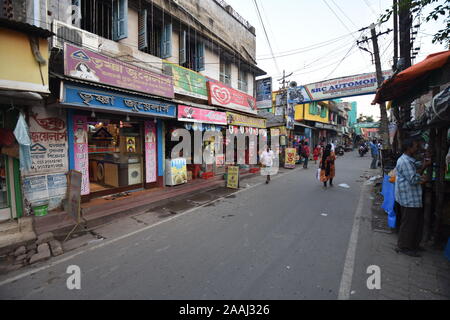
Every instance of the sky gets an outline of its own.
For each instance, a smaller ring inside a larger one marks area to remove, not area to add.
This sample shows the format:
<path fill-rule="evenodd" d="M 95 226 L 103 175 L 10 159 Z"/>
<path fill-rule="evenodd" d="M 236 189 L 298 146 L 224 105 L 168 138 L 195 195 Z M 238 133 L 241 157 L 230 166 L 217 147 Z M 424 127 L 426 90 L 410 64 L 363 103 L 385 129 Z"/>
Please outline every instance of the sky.
<path fill-rule="evenodd" d="M 359 49 L 354 43 L 362 36 L 370 37 L 370 30 L 363 32 L 357 32 L 362 28 L 376 22 L 382 13 L 392 5 L 393 0 L 224 0 L 230 5 L 245 19 L 256 28 L 256 51 L 258 66 L 267 72 L 268 76 L 272 76 L 275 89 L 279 87 L 277 80 L 281 78 L 283 70 L 287 73 L 295 72 L 288 80 L 295 81 L 300 85 L 345 76 L 371 72 L 375 72 L 375 66 L 372 62 L 370 54 Z M 437 22 L 425 22 L 424 18 L 429 9 L 423 12 L 422 17 L 415 20 L 413 25 L 421 24 L 413 47 L 420 47 L 420 51 L 414 63 L 420 62 L 429 54 L 436 52 L 447 50 L 444 44 L 432 44 L 432 35 L 444 25 L 443 19 Z M 393 32 L 378 38 L 383 70 L 390 70 L 393 59 Z M 358 101 L 358 114 L 371 115 L 377 120 L 380 114 L 379 105 L 371 105 L 374 95 L 368 95 L 357 97 L 347 98 L 343 101 Z M 276 59 L 274 60 L 259 19 L 254 1 L 257 1 L 269 40 Z M 376 28 L 380 32 L 393 28 L 392 20 Z M 373 52 L 372 46 L 363 46 Z M 446 1 L 440 0 L 438 5 Z"/>

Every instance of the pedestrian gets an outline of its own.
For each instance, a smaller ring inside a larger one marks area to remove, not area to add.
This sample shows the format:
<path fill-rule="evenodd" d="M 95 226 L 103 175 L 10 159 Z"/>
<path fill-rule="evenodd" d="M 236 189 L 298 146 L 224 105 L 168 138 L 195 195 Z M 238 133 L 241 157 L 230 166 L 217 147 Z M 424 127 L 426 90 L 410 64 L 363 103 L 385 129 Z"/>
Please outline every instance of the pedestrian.
<path fill-rule="evenodd" d="M 331 144 L 328 144 L 325 149 L 322 156 L 320 163 L 320 168 L 321 170 L 320 175 L 320 179 L 324 184 L 324 188 L 327 188 L 327 183 L 329 180 L 331 188 L 333 185 L 333 180 L 335 176 L 335 162 L 336 158 L 335 154 L 332 150 L 332 148 Z"/>
<path fill-rule="evenodd" d="M 321 151 L 321 149 L 319 145 L 316 145 L 316 146 L 313 151 L 313 158 L 315 162 L 315 164 L 317 164 L 317 160 L 319 159 Z"/>
<path fill-rule="evenodd" d="M 425 169 L 431 165 L 431 161 L 427 158 L 420 167 L 416 158 L 422 146 L 422 138 L 416 137 L 409 137 L 403 143 L 404 154 L 397 160 L 396 169 L 395 199 L 400 205 L 401 220 L 398 241 L 396 251 L 414 257 L 419 257 L 418 251 L 423 250 L 419 245 L 422 238 L 424 222 L 424 216 L 422 198 L 422 184 L 426 182 L 426 177 L 424 174 Z"/>
<path fill-rule="evenodd" d="M 304 169 L 308 169 L 308 165 L 310 154 L 310 148 L 308 142 L 304 142 L 303 149 L 302 147 L 303 156 L 305 160 L 304 161 Z"/>
<path fill-rule="evenodd" d="M 370 142 L 369 146 L 370 146 L 372 158 L 371 169 L 377 169 L 377 161 L 379 153 L 377 141 L 375 138 L 374 140 Z"/>
<path fill-rule="evenodd" d="M 263 174 L 267 174 L 266 183 L 267 185 L 270 181 L 270 179 L 271 169 L 273 165 L 274 155 L 273 151 L 271 150 L 269 146 L 267 146 L 266 150 L 264 150 L 261 154 L 260 161 L 263 168 Z"/>

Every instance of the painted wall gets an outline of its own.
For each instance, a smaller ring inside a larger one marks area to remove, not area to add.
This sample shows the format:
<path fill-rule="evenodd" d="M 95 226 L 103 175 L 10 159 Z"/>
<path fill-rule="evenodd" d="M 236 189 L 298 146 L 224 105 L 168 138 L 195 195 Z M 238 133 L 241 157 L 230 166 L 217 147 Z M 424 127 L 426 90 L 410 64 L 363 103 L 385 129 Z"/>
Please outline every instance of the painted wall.
<path fill-rule="evenodd" d="M 46 64 L 40 66 L 33 56 L 30 43 L 27 35 L 23 33 L 4 28 L 0 28 L 0 43 L 7 44 L 7 46 L 3 45 L 0 51 L 0 59 L 1 63 L 0 72 L 0 87 L 15 90 L 22 90 L 42 92 L 48 92 L 48 61 L 49 54 L 48 47 L 48 39 L 39 39 L 39 47 L 41 55 L 47 62 Z M 44 82 L 42 82 L 42 77 Z"/>
<path fill-rule="evenodd" d="M 303 105 L 296 105 L 295 108 L 295 120 L 298 121 L 306 120 L 310 121 L 314 121 L 324 123 L 329 123 L 329 112 L 327 108 L 326 117 L 324 118 L 320 116 L 322 115 L 314 115 L 309 112 L 310 111 L 309 106 L 310 108 L 310 104 L 305 104 Z"/>

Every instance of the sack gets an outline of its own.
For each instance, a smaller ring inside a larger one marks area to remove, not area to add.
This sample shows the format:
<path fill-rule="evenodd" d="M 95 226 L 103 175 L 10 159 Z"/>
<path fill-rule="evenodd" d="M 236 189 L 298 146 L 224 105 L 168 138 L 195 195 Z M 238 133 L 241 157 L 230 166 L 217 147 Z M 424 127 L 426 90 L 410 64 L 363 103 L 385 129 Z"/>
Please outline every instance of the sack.
<path fill-rule="evenodd" d="M 316 171 L 316 179 L 320 181 L 320 178 L 321 170 L 319 167 Z"/>

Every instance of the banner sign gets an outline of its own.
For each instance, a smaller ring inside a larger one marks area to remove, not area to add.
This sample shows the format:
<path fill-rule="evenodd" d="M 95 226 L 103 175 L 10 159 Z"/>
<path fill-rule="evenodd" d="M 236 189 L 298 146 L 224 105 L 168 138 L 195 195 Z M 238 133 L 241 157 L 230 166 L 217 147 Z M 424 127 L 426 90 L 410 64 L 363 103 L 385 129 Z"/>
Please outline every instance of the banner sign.
<path fill-rule="evenodd" d="M 296 167 L 296 149 L 294 148 L 286 148 L 285 155 L 285 163 L 284 167 L 287 168 L 292 169 Z"/>
<path fill-rule="evenodd" d="M 272 106 L 272 79 L 270 76 L 269 78 L 259 79 L 261 80 L 256 80 L 256 102 L 257 108 L 271 108 Z"/>
<path fill-rule="evenodd" d="M 206 77 L 196 72 L 191 70 L 169 62 L 163 62 L 164 69 L 164 73 L 173 77 L 174 91 L 175 93 L 187 96 L 194 97 L 199 99 L 208 100 L 208 93 L 206 83 Z"/>
<path fill-rule="evenodd" d="M 239 167 L 237 166 L 230 166 L 228 167 L 227 180 L 227 188 L 238 189 L 239 187 Z"/>
<path fill-rule="evenodd" d="M 217 81 L 208 78 L 207 86 L 209 91 L 209 104 L 219 106 L 226 108 L 245 112 L 250 113 L 257 114 L 256 102 L 255 98 L 242 92 L 229 87 Z"/>
<path fill-rule="evenodd" d="M 171 118 L 176 118 L 176 105 L 169 103 L 132 96 L 117 94 L 110 91 L 107 91 L 92 89 L 90 87 L 64 83 L 62 91 L 61 104 L 81 107 L 91 111 L 97 109 L 108 112 L 114 111 L 119 112 L 132 113 L 147 116 L 153 116 Z"/>
<path fill-rule="evenodd" d="M 152 183 L 157 181 L 156 172 L 157 167 L 156 146 L 156 124 L 152 121 L 145 121 L 144 125 L 145 127 L 145 152 L 146 174 L 146 183 Z"/>
<path fill-rule="evenodd" d="M 62 172 L 68 171 L 68 150 L 66 116 L 66 112 L 53 108 L 47 108 L 39 106 L 35 106 L 31 108 L 29 122 L 30 126 L 29 131 L 31 139 L 31 155 L 32 165 L 30 170 L 24 173 L 24 175 L 40 174 Z"/>
<path fill-rule="evenodd" d="M 67 76 L 99 83 L 146 93 L 169 98 L 174 98 L 174 91 L 172 77 L 165 75 L 155 73 L 121 61 L 113 58 L 108 57 L 85 48 L 81 48 L 65 43 L 64 50 L 64 74 Z"/>
<path fill-rule="evenodd" d="M 368 73 L 357 75 L 333 79 L 301 86 L 294 88 L 289 88 L 288 95 L 288 102 L 291 103 L 301 104 L 326 100 L 331 100 L 343 97 L 358 96 L 360 95 L 375 94 L 378 87 L 376 73 Z M 392 75 L 392 71 L 383 71 L 383 78 L 386 79 Z"/>
<path fill-rule="evenodd" d="M 81 195 L 86 195 L 90 193 L 89 172 L 88 144 L 88 140 L 87 135 L 88 135 L 87 126 L 87 116 L 74 115 L 73 118 L 74 145 L 74 169 L 82 173 L 81 191 Z"/>
<path fill-rule="evenodd" d="M 251 127 L 265 129 L 266 127 L 266 119 L 256 118 L 243 115 L 229 112 L 225 113 L 227 114 L 228 124 L 232 125 L 241 126 Z"/>
<path fill-rule="evenodd" d="M 223 125 L 227 125 L 227 115 L 225 112 L 221 112 L 209 110 L 182 105 L 178 105 L 178 121 L 201 123 Z"/>

